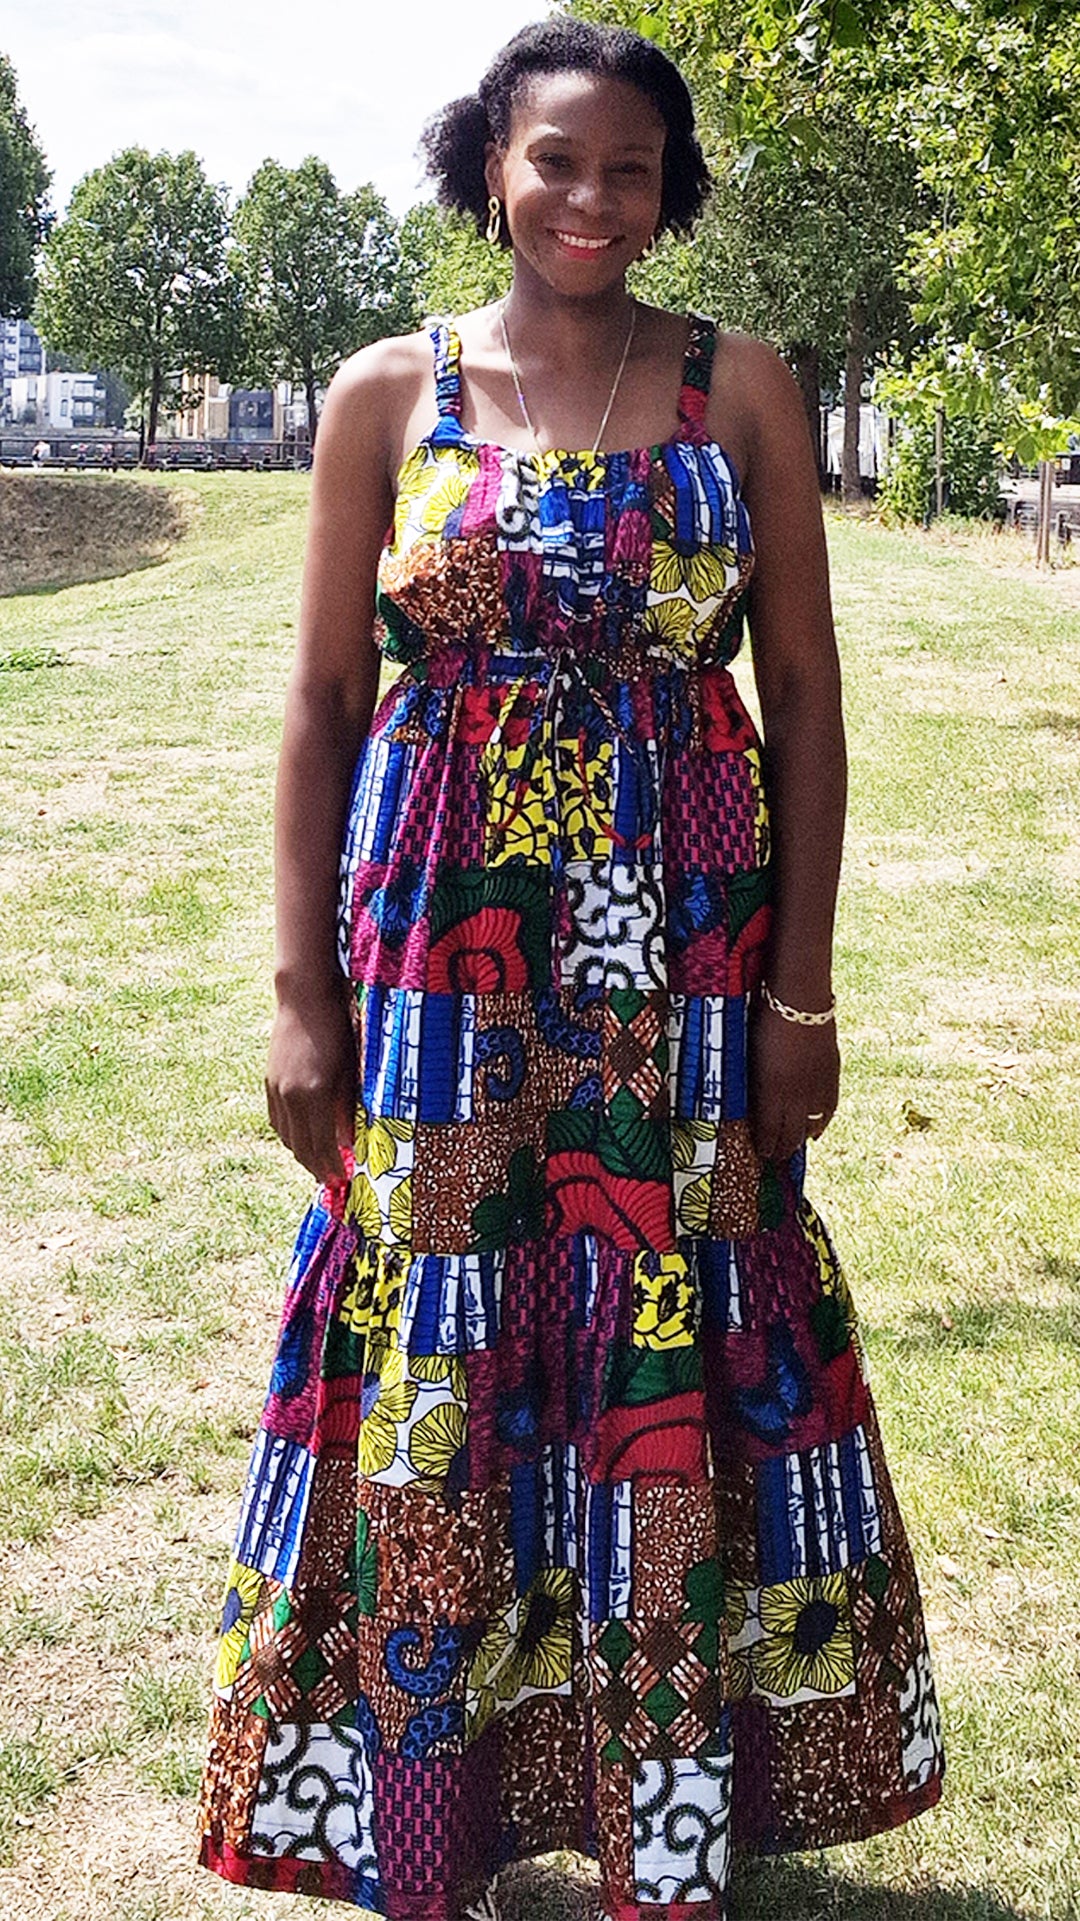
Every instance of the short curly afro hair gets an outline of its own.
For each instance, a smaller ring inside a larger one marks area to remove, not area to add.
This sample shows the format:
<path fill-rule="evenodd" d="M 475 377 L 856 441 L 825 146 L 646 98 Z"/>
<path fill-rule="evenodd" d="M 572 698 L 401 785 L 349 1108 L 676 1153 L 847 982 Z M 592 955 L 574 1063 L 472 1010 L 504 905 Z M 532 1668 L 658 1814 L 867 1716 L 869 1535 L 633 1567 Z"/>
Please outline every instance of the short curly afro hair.
<path fill-rule="evenodd" d="M 636 87 L 655 107 L 667 129 L 663 158 L 662 191 L 658 232 L 688 233 L 700 213 L 710 186 L 709 171 L 696 135 L 691 95 L 677 67 L 653 42 L 626 29 L 605 27 L 561 16 L 525 27 L 495 56 L 476 93 L 451 102 L 426 125 L 420 145 L 427 175 L 435 182 L 438 204 L 472 216 L 483 233 L 488 219 L 488 192 L 484 173 L 486 144 L 507 145 L 515 100 L 533 75 L 576 71 L 619 80 Z M 511 244 L 504 219 L 500 239 L 505 248 Z"/>

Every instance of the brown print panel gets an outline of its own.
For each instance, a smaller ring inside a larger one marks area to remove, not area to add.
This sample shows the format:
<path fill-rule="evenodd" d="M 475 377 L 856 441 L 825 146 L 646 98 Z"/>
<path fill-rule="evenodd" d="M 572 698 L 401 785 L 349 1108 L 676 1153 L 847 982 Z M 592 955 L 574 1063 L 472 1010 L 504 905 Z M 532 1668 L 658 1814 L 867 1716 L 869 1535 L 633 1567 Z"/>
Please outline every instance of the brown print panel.
<path fill-rule="evenodd" d="M 684 1581 L 689 1568 L 716 1555 L 717 1541 L 713 1485 L 645 1484 L 634 1490 L 632 1557 L 631 1611 L 640 1622 L 666 1617 L 679 1618 L 686 1604 Z"/>
<path fill-rule="evenodd" d="M 321 1457 L 316 1461 L 295 1584 L 296 1593 L 312 1588 L 338 1588 L 344 1586 L 355 1545 L 357 1478 L 355 1452 L 348 1460 L 337 1456 Z"/>
<path fill-rule="evenodd" d="M 384 1611 L 373 1617 L 361 1617 L 359 1624 L 359 1692 L 367 1697 L 377 1722 L 384 1748 L 397 1753 L 410 1719 L 427 1706 L 456 1702 L 461 1710 L 461 1724 L 464 1720 L 466 1659 L 461 1656 L 446 1688 L 434 1695 L 414 1693 L 399 1685 L 391 1674 L 386 1657 L 388 1639 L 400 1626 L 415 1630 L 416 1639 L 398 1650 L 402 1667 L 419 1674 L 430 1664 L 435 1653 L 435 1622 L 405 1622 Z M 461 1747 L 460 1736 L 454 1745 Z M 450 1748 L 440 1750 L 447 1755 Z"/>
<path fill-rule="evenodd" d="M 457 1512 L 422 1489 L 364 1483 L 360 1503 L 368 1515 L 377 1545 L 377 1616 L 384 1625 L 444 1618 L 451 1623 L 466 1623 L 508 1607 L 515 1595 L 511 1544 L 509 1493 L 503 1486 L 463 1492 Z"/>
<path fill-rule="evenodd" d="M 537 1134 L 533 1117 L 522 1113 L 519 1127 L 511 1126 L 511 1116 L 442 1125 L 422 1123 L 416 1125 L 412 1182 L 412 1244 L 414 1252 L 461 1253 L 477 1247 L 478 1231 L 473 1216 L 478 1203 L 508 1192 L 510 1159 L 519 1148 L 530 1147 L 541 1164 L 544 1158 L 543 1134 Z"/>
<path fill-rule="evenodd" d="M 727 1582 L 747 1587 L 760 1586 L 757 1511 L 753 1465 L 746 1460 L 720 1455 L 718 1450 L 715 1487 L 721 1562 Z"/>
<path fill-rule="evenodd" d="M 709 1234 L 716 1239 L 741 1239 L 756 1235 L 759 1227 L 758 1199 L 761 1176 L 761 1164 L 753 1146 L 748 1122 L 742 1120 L 722 1122 L 717 1133 L 715 1161 L 711 1178 L 709 1210 Z"/>
<path fill-rule="evenodd" d="M 562 1848 L 577 1849 L 584 1843 L 584 1756 L 586 1735 L 581 1705 L 571 1697 L 538 1696 L 525 1700 L 504 1717 L 502 1729 L 502 1826 L 514 1826 L 518 1854 Z"/>
<path fill-rule="evenodd" d="M 773 1712 L 770 1728 L 770 1775 L 774 1823 L 779 1836 L 808 1849 L 865 1831 L 868 1811 L 894 1801 L 903 1794 L 899 1725 L 895 1699 L 881 1694 L 867 1698 L 851 1697 L 828 1702 L 802 1704 Z"/>
<path fill-rule="evenodd" d="M 403 556 L 384 561 L 380 575 L 380 588 L 402 612 L 432 639 L 446 641 L 483 640 L 494 644 L 505 635 L 508 623 L 499 550 L 491 532 L 483 532 L 448 541 L 416 542 Z"/>
<path fill-rule="evenodd" d="M 507 1065 L 502 1056 L 475 1068 L 473 1084 L 474 1116 L 510 1125 L 518 1137 L 543 1140 L 547 1115 L 554 1109 L 565 1107 L 583 1078 L 597 1070 L 597 1055 L 575 1051 L 570 1043 L 577 1030 L 599 1031 L 602 1010 L 598 1004 L 582 1012 L 573 1010 L 573 990 L 566 989 L 551 998 L 557 1007 L 556 1021 L 567 1044 L 556 1046 L 537 1027 L 535 1002 L 531 994 L 486 993 L 477 1003 L 477 1033 L 509 1028 L 520 1036 L 526 1065 L 525 1077 L 519 1092 L 512 1100 L 501 1099 L 492 1090 Z"/>
<path fill-rule="evenodd" d="M 605 1763 L 598 1761 L 596 1784 L 596 1813 L 599 1861 L 605 1892 L 610 1900 L 625 1902 L 632 1900 L 634 1883 L 633 1871 L 632 1784 L 630 1769 L 622 1762 Z"/>
<path fill-rule="evenodd" d="M 224 1843 L 242 1852 L 248 1841 L 267 1737 L 267 1721 L 234 1700 L 228 1703 L 215 1698 L 210 1723 L 208 1751 L 200 1789 L 196 1831 L 209 1834 L 218 1850 Z"/>

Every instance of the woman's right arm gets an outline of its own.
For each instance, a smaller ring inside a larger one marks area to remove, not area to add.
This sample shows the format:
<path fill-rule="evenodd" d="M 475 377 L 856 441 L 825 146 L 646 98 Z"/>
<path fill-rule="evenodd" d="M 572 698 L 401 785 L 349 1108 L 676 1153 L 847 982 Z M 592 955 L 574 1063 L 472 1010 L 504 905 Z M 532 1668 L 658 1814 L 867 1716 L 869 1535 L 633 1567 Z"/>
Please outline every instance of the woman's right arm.
<path fill-rule="evenodd" d="M 346 1175 L 340 1148 L 352 1142 L 355 1087 L 355 1045 L 349 1019 L 347 991 L 336 954 L 336 913 L 340 848 L 351 781 L 378 694 L 379 656 L 371 635 L 377 559 L 394 509 L 389 481 L 390 343 L 380 343 L 343 364 L 328 391 L 317 435 L 307 535 L 297 653 L 288 685 L 275 803 L 276 1011 L 265 1080 L 270 1121 L 283 1142 L 318 1181 L 340 1180 Z"/>

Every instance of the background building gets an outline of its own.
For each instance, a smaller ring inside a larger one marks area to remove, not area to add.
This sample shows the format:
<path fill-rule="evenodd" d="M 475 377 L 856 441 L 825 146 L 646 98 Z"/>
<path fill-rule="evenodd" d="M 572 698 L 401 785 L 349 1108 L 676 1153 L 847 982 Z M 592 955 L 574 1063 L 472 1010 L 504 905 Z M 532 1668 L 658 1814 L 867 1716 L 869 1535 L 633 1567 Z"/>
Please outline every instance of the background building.
<path fill-rule="evenodd" d="M 5 384 L 5 412 L 10 423 L 17 427 L 67 433 L 104 426 L 106 414 L 106 390 L 104 381 L 95 373 L 71 371 L 42 372 L 19 374 Z"/>
<path fill-rule="evenodd" d="M 271 388 L 255 389 L 239 388 L 219 380 L 216 375 L 185 373 L 181 382 L 186 404 L 168 421 L 169 436 L 203 442 L 216 440 L 252 444 L 302 440 L 306 437 L 307 411 L 305 400 L 293 398 L 293 386 L 284 380 Z"/>
<path fill-rule="evenodd" d="M 28 375 L 44 375 L 46 366 L 44 347 L 33 326 L 24 319 L 0 318 L 0 379 L 2 386 L 0 397 L 0 418 L 6 421 L 12 418 L 10 401 L 12 384 L 17 380 Z"/>

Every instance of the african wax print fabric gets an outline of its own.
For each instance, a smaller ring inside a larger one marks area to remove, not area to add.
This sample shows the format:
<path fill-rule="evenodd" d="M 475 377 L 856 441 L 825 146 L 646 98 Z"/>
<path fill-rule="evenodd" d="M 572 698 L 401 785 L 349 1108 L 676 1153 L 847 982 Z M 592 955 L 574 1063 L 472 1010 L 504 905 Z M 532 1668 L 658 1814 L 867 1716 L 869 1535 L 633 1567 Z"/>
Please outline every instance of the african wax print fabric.
<path fill-rule="evenodd" d="M 379 705 L 357 770 L 341 864 L 340 948 L 354 1010 L 359 1082 L 355 1161 L 346 1184 L 320 1190 L 300 1230 L 228 1576 L 200 1816 L 201 1860 L 230 1881 L 338 1898 L 400 1921 L 451 1921 L 510 1860 L 563 1847 L 597 1857 L 613 1921 L 721 1921 L 733 1846 L 772 1853 L 854 1839 L 902 1822 L 938 1799 L 944 1761 L 916 1577 L 882 1452 L 851 1299 L 827 1231 L 803 1191 L 804 1160 L 761 1165 L 747 1123 L 747 1021 L 770 922 L 769 827 L 759 739 L 728 668 L 740 642 L 754 545 L 735 466 L 704 428 L 716 329 L 692 318 L 677 436 L 663 445 L 605 454 L 511 452 L 463 430 L 456 332 L 434 328 L 439 419 L 405 462 L 377 583 L 377 633 L 401 673 Z"/>

